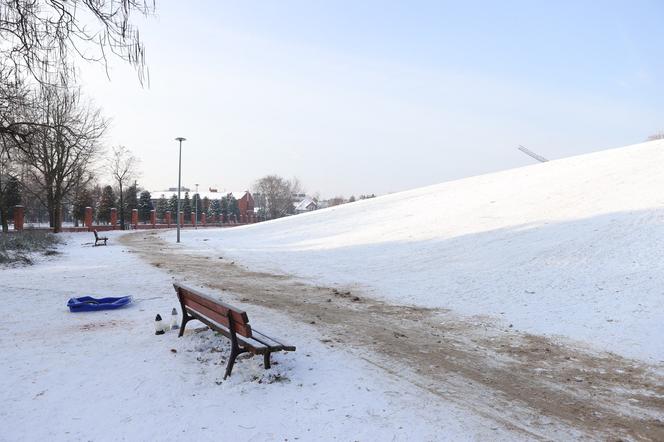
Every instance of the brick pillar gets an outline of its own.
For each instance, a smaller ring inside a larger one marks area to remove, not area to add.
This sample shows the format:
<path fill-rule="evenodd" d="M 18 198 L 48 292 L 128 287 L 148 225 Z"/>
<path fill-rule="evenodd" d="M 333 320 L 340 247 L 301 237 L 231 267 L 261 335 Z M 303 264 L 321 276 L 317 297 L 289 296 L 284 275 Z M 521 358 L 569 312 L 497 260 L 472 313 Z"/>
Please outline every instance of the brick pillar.
<path fill-rule="evenodd" d="M 180 216 L 179 219 L 180 217 L 179 221 L 181 227 L 182 226 L 184 225 L 184 213 L 182 212 L 180 212 Z"/>
<path fill-rule="evenodd" d="M 24 226 L 24 206 L 20 205 L 16 205 L 13 210 L 14 220 L 14 230 L 21 231 L 23 230 Z"/>
<path fill-rule="evenodd" d="M 112 228 L 112 229 L 116 229 L 117 223 L 117 219 L 118 217 L 116 208 L 111 208 L 110 211 L 110 221 Z"/>
<path fill-rule="evenodd" d="M 190 216 L 190 220 L 192 225 L 195 225 L 195 214 L 193 211 Z"/>
<path fill-rule="evenodd" d="M 152 209 L 150 213 L 151 225 L 152 223 L 153 228 L 155 227 L 156 223 L 156 210 Z"/>
<path fill-rule="evenodd" d="M 85 210 L 84 221 L 84 225 L 89 229 L 93 228 L 92 227 L 92 223 L 93 213 L 92 207 L 86 207 Z"/>
<path fill-rule="evenodd" d="M 206 213 L 202 213 L 201 216 L 201 224 L 202 226 L 206 226 Z"/>
<path fill-rule="evenodd" d="M 166 211 L 165 213 L 166 223 L 169 228 L 171 224 L 171 211 Z"/>
<path fill-rule="evenodd" d="M 136 228 L 138 224 L 138 210 L 136 209 L 132 209 L 131 216 L 131 224 Z"/>

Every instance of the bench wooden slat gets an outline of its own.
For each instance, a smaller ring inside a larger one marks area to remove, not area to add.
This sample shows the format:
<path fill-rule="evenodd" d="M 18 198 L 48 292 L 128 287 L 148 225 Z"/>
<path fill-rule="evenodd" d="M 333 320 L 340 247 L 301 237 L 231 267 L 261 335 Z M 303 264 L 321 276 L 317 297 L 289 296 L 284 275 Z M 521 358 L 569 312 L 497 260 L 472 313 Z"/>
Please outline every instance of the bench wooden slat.
<path fill-rule="evenodd" d="M 211 309 L 206 306 L 201 304 L 190 298 L 185 298 L 184 303 L 185 307 L 191 308 L 191 312 L 195 314 L 199 313 L 223 325 L 227 328 L 230 328 L 229 322 L 227 317 L 219 312 Z M 252 332 L 251 327 L 247 324 L 241 324 L 235 323 L 234 328 L 235 332 L 246 337 L 252 337 Z"/>
<path fill-rule="evenodd" d="M 235 322 L 241 324 L 248 324 L 249 322 L 248 316 L 246 312 L 238 309 L 201 292 L 193 288 L 180 284 L 173 284 L 179 295 L 179 288 L 184 289 L 187 293 L 185 298 L 191 298 L 196 299 L 199 304 L 206 306 L 211 309 L 219 312 L 224 315 L 226 315 L 227 311 L 230 311 Z"/>
<path fill-rule="evenodd" d="M 267 345 L 276 351 L 279 350 L 291 351 L 295 351 L 295 347 L 290 345 L 285 344 L 258 331 L 252 328 L 252 337 L 257 340 Z"/>

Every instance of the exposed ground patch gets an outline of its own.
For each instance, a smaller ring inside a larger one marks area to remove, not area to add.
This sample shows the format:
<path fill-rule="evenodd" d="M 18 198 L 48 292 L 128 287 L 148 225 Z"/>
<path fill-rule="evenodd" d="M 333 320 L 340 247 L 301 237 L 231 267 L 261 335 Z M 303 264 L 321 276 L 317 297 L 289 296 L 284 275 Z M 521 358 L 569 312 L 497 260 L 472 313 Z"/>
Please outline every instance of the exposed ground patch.
<path fill-rule="evenodd" d="M 309 285 L 288 276 L 254 272 L 224 260 L 184 253 L 175 246 L 160 240 L 154 232 L 124 235 L 121 240 L 154 265 L 171 272 L 179 279 L 206 286 L 224 293 L 224 298 L 275 309 L 318 328 L 328 346 L 350 347 L 350 351 L 389 372 L 401 375 L 419 388 L 424 388 L 476 412 L 528 437 L 548 440 L 555 433 L 562 439 L 579 434 L 591 439 L 618 440 L 664 440 L 664 370 L 610 353 L 592 353 L 549 338 L 521 333 L 510 328 L 500 328 L 488 318 L 460 318 L 447 310 L 388 304 L 364 295 L 353 289 L 343 290 Z"/>

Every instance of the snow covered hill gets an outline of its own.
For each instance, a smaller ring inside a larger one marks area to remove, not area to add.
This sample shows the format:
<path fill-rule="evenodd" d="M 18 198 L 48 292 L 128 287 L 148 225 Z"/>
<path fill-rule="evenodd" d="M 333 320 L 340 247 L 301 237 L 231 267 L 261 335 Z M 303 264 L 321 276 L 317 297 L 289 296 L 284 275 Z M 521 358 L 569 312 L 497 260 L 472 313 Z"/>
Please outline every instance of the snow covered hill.
<path fill-rule="evenodd" d="M 481 315 L 496 318 L 498 322 L 526 332 L 564 336 L 602 350 L 607 350 L 657 363 L 664 361 L 664 271 L 664 141 L 656 141 L 435 185 L 247 227 L 233 229 L 184 231 L 184 244 L 233 257 L 252 268 L 289 273 L 317 283 L 360 287 L 369 294 L 398 303 L 447 308 L 464 315 Z"/>

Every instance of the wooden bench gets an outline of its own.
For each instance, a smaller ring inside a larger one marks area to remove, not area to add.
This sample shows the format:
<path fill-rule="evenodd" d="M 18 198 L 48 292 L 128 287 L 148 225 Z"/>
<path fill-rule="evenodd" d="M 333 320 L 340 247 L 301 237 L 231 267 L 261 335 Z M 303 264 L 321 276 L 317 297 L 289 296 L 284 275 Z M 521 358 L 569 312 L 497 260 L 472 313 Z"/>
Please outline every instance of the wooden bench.
<path fill-rule="evenodd" d="M 270 369 L 270 354 L 279 351 L 296 351 L 295 346 L 285 344 L 254 329 L 250 326 L 248 317 L 246 312 L 230 305 L 215 299 L 197 290 L 179 283 L 174 283 L 173 285 L 177 294 L 183 314 L 179 337 L 183 335 L 187 322 L 193 319 L 199 320 L 212 329 L 219 332 L 231 340 L 231 354 L 226 369 L 224 379 L 231 375 L 233 366 L 238 355 L 247 352 L 257 355 L 262 354 L 264 358 L 264 369 Z"/>
<path fill-rule="evenodd" d="M 102 242 L 103 240 L 103 245 L 107 245 L 108 237 L 100 237 L 98 234 L 97 230 L 93 230 L 93 231 L 95 238 L 95 242 L 94 246 L 97 246 L 99 242 Z"/>

